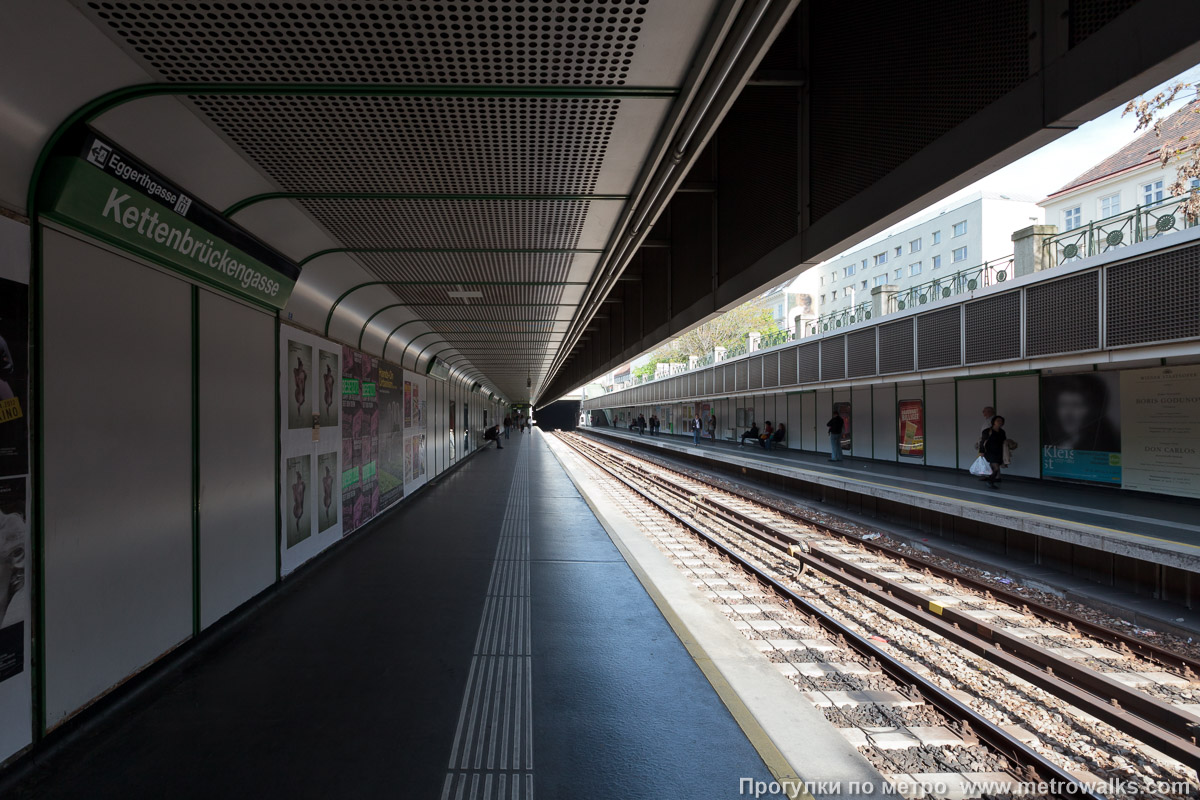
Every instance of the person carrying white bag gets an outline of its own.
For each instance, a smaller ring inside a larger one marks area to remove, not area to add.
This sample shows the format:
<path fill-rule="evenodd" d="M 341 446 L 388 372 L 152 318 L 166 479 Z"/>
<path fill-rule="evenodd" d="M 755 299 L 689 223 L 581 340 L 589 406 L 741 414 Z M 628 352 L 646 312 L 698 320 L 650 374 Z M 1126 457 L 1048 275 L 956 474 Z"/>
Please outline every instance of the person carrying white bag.
<path fill-rule="evenodd" d="M 1006 445 L 1007 436 L 1003 428 L 1005 420 L 1001 415 L 993 418 L 990 428 L 984 430 L 979 446 L 979 456 L 970 468 L 971 474 L 976 475 L 989 484 L 992 488 L 996 488 L 1000 480 L 1000 470 L 1006 459 Z"/>

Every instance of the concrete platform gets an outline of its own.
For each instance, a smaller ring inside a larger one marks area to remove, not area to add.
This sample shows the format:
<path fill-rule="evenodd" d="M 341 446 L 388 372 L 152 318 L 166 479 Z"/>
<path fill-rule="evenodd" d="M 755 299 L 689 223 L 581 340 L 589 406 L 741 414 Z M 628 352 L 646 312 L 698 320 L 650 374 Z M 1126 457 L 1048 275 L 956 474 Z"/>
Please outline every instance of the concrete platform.
<path fill-rule="evenodd" d="M 736 631 L 743 625 L 726 618 L 719 604 L 711 602 L 582 470 L 568 467 L 568 473 L 675 631 L 766 760 L 777 781 L 786 787 L 806 786 L 815 800 L 855 800 L 876 796 L 886 788 L 883 777 L 797 687 L 787 676 L 787 664 L 769 663 L 757 641 L 751 641 Z M 552 450 L 569 466 L 576 457 L 566 446 L 556 442 Z M 864 665 L 841 665 L 846 672 L 870 672 Z M 813 641 L 820 649 L 836 647 L 823 639 Z M 784 649 L 792 642 L 774 642 Z M 777 631 L 781 623 L 771 622 Z"/>
<path fill-rule="evenodd" d="M 821 487 L 823 492 L 837 492 L 869 498 L 873 501 L 912 507 L 925 514 L 938 514 L 1110 554 L 1189 571 L 1200 571 L 1200 502 L 1121 491 L 1117 489 L 1044 481 L 1005 479 L 1000 490 L 992 490 L 966 472 L 848 458 L 834 464 L 824 455 L 788 450 L 765 451 L 756 446 L 738 447 L 736 443 L 703 441 L 698 447 L 687 437 L 664 434 L 643 436 L 615 428 L 587 427 L 580 432 L 729 466 L 770 473 Z"/>
<path fill-rule="evenodd" d="M 538 434 L 511 437 L 502 451 L 488 449 L 346 542 L 315 568 L 302 572 L 211 651 L 167 679 L 137 707 L 114 712 L 88 735 L 65 740 L 39 760 L 17 786 L 0 786 L 3 796 L 44 799 L 89 797 L 486 798 L 738 797 L 739 781 L 772 782 L 763 760 Z"/>

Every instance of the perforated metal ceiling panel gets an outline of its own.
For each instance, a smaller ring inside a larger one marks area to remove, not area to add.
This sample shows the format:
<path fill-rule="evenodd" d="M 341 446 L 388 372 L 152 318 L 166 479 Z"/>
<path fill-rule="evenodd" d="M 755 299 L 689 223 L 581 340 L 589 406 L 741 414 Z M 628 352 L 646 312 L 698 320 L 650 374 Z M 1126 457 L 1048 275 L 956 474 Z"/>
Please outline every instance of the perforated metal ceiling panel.
<path fill-rule="evenodd" d="M 348 247 L 479 248 L 512 248 L 575 249 L 581 235 L 589 204 L 583 201 L 430 200 L 330 199 L 302 199 L 299 203 Z"/>
<path fill-rule="evenodd" d="M 184 103 L 282 194 L 257 201 L 292 202 L 372 276 L 389 285 L 352 295 L 344 314 L 380 325 L 391 315 L 372 315 L 372 301 L 430 318 L 426 327 L 397 332 L 395 342 L 414 342 L 408 353 L 458 344 L 465 363 L 496 364 L 526 376 L 496 379 L 496 387 L 513 398 L 527 397 L 526 382 L 543 374 L 558 343 L 524 344 L 519 330 L 495 330 L 487 345 L 511 346 L 507 361 L 476 353 L 454 320 L 552 320 L 583 297 L 583 284 L 591 279 L 605 245 L 679 88 L 718 5 L 714 0 L 591 0 L 576 3 L 386 2 L 70 2 L 157 80 L 190 85 Z M 339 282 L 323 269 L 320 289 L 336 313 L 340 295 L 362 282 L 356 275 Z M 458 252 L 376 253 L 364 249 L 414 249 Z M 620 97 L 578 96 L 599 89 L 620 90 Z M 380 332 L 364 341 L 388 341 L 394 319 Z M 500 253 L 496 250 L 589 251 L 588 255 L 570 252 Z M 302 277 L 296 296 L 313 302 Z"/>
<path fill-rule="evenodd" d="M 408 280 L 523 281 L 565 281 L 569 279 L 576 256 L 570 254 L 460 252 L 456 253 L 361 253 L 358 258 L 370 272 L 382 280 L 400 281 Z"/>
<path fill-rule="evenodd" d="M 287 191 L 344 191 L 350 186 L 361 192 L 556 194 L 586 194 L 594 192 L 621 103 L 648 102 L 613 98 L 250 96 L 204 96 L 188 98 L 240 149 Z"/>
<path fill-rule="evenodd" d="M 626 81 L 648 0 L 592 0 L 574 4 L 535 2 L 501 5 L 489 2 L 412 3 L 250 2 L 88 2 L 85 6 L 167 80 L 209 82 L 340 82 L 489 84 L 620 85 Z"/>

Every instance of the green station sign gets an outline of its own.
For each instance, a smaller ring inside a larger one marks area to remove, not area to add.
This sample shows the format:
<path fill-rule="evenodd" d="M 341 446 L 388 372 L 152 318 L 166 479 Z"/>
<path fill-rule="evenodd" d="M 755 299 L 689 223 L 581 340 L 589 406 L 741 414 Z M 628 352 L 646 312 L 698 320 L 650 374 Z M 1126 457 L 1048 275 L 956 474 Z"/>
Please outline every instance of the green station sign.
<path fill-rule="evenodd" d="M 89 131 L 76 153 L 55 155 L 47 165 L 45 203 L 39 210 L 43 217 L 90 235 L 163 266 L 237 296 L 276 309 L 283 309 L 300 274 L 297 266 L 210 207 L 198 201 L 120 149 Z"/>

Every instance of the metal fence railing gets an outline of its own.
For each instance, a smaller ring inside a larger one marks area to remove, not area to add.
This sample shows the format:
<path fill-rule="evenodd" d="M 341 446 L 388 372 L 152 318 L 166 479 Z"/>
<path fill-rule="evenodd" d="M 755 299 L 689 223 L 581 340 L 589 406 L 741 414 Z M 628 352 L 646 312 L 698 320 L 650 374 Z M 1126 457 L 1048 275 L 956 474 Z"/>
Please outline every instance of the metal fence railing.
<path fill-rule="evenodd" d="M 1014 273 L 1014 256 L 1010 254 L 967 269 L 945 274 L 924 283 L 907 288 L 896 293 L 890 300 L 896 306 L 888 312 L 915 308 L 933 301 L 971 292 L 1001 283 L 1012 278 Z"/>
<path fill-rule="evenodd" d="M 1197 221 L 1188 220 L 1181 207 L 1189 198 L 1185 196 L 1148 205 L 1139 205 L 1129 212 L 1094 221 L 1046 239 L 1043 243 L 1046 253 L 1046 263 L 1051 266 L 1058 266 L 1065 263 L 1192 227 Z"/>

